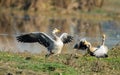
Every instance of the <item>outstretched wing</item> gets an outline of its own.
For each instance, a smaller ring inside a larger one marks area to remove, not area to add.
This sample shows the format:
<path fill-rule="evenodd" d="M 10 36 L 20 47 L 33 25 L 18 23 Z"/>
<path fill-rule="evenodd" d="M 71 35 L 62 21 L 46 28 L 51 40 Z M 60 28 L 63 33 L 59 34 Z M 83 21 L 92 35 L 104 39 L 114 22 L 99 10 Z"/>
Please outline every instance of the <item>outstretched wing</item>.
<path fill-rule="evenodd" d="M 38 42 L 42 45 L 46 47 L 47 47 L 54 42 L 54 40 L 48 36 L 48 35 L 42 32 L 35 32 L 33 33 L 23 34 L 19 36 L 16 37 L 19 42 L 29 43 L 33 43 Z"/>
<path fill-rule="evenodd" d="M 72 42 L 73 39 L 74 38 L 66 33 L 63 33 L 60 37 L 60 38 L 63 42 L 65 44 L 71 42 Z"/>
<path fill-rule="evenodd" d="M 80 50 L 78 49 L 85 50 L 87 49 L 87 47 L 84 43 L 86 40 L 84 38 L 82 39 L 75 44 L 73 48 L 76 49 L 77 49 Z"/>

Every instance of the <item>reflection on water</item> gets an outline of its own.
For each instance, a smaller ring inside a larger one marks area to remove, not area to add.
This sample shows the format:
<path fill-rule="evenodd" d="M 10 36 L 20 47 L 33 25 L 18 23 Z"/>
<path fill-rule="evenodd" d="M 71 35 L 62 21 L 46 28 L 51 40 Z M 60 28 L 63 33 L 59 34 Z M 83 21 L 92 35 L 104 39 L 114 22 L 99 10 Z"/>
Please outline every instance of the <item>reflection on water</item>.
<path fill-rule="evenodd" d="M 6 49 L 4 50 L 12 50 L 14 53 L 15 51 L 24 52 L 25 51 L 33 53 L 40 53 L 42 51 L 47 51 L 47 49 L 39 44 L 40 43 L 25 43 L 17 42 L 16 38 L 15 37 L 14 35 L 13 38 L 14 39 L 8 39 L 8 35 L 6 34 L 2 35 L 0 37 L 4 37 L 7 39 L 4 39 L 8 41 L 6 43 L 2 43 L 1 41 L 0 49 L 2 50 Z M 108 37 L 110 38 L 107 38 L 105 43 L 108 47 L 109 49 L 116 45 L 116 44 L 120 43 L 120 38 Z M 89 37 L 85 37 L 86 39 L 87 40 L 91 42 L 92 43 L 101 43 L 101 38 L 100 37 L 94 38 Z M 71 44 L 69 44 L 71 47 L 70 47 L 72 50 L 71 46 L 72 47 L 74 47 L 70 45 L 73 45 L 74 43 L 74 42 Z M 69 48 L 66 48 L 67 49 L 69 50 Z"/>
<path fill-rule="evenodd" d="M 26 51 L 34 53 L 40 53 L 43 49 L 43 51 L 47 51 L 47 49 L 39 44 L 40 43 L 23 43 L 17 42 L 16 37 L 18 34 L 16 35 L 17 34 L 0 34 L 0 49 L 3 50 L 11 50 L 15 52 L 15 51 L 19 51 L 22 52 Z M 106 22 L 101 22 L 101 28 L 103 33 L 104 31 L 107 36 L 105 43 L 106 47 L 107 45 L 109 49 L 116 45 L 116 44 L 120 43 L 120 33 L 119 29 L 120 27 L 117 26 L 119 26 L 119 22 L 118 25 L 116 22 L 112 21 L 104 21 Z M 101 37 L 94 37 L 96 38 L 88 37 L 83 37 L 87 39 L 86 40 L 94 44 L 95 43 L 97 43 L 97 45 L 100 45 L 101 41 Z M 76 34 L 80 31 L 75 31 L 77 30 L 73 27 L 70 28 L 72 28 L 71 31 L 71 35 L 73 32 L 73 36 L 76 32 Z M 75 42 L 71 43 L 73 44 L 69 44 L 70 46 L 66 48 L 65 49 L 69 50 L 71 47 L 71 51 L 73 46 L 70 45 L 74 45 Z M 19 31 L 16 27 L 15 25 L 14 28 L 15 29 L 17 33 L 19 33 Z M 85 35 L 85 34 L 85 32 L 80 32 L 83 33 L 84 33 L 84 34 L 81 34 L 82 36 Z M 85 27 L 86 29 L 86 26 L 82 25 L 84 26 L 83 29 L 83 31 Z M 78 38 L 74 38 L 76 42 L 76 40 Z M 94 33 L 90 33 L 90 35 L 92 34 Z M 97 32 L 96 34 L 98 34 Z M 16 23 L 15 24 L 16 26 Z M 81 36 L 80 37 L 81 39 Z"/>

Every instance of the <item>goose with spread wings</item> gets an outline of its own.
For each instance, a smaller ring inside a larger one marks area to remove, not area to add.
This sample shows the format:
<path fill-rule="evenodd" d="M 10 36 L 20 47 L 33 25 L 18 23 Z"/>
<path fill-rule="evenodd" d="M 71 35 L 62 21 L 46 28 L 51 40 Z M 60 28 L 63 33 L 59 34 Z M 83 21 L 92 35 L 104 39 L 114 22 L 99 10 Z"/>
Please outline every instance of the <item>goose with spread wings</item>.
<path fill-rule="evenodd" d="M 29 43 L 33 43 L 37 42 L 47 48 L 48 52 L 47 56 L 51 55 L 52 53 L 53 55 L 53 50 L 57 50 L 57 53 L 54 55 L 60 54 L 62 50 L 64 44 L 66 44 L 70 42 L 72 42 L 73 38 L 72 36 L 67 33 L 64 33 L 59 37 L 55 34 L 61 31 L 59 30 L 56 28 L 55 28 L 52 33 L 52 34 L 54 38 L 54 39 L 47 35 L 46 33 L 42 32 L 34 32 L 26 34 L 23 34 L 16 37 L 18 41 L 18 42 Z"/>

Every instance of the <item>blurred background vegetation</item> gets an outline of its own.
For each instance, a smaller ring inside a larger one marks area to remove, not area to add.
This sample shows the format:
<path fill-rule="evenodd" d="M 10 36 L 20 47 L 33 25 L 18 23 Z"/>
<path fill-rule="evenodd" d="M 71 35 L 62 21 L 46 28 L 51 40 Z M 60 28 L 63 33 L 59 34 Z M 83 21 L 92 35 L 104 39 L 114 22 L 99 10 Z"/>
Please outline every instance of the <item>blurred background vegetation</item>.
<path fill-rule="evenodd" d="M 13 40 L 15 40 L 14 35 L 19 33 L 23 33 L 40 31 L 48 33 L 50 33 L 53 28 L 59 28 L 61 31 L 61 33 L 66 32 L 67 32 L 75 36 L 85 37 L 94 38 L 94 39 L 100 37 L 102 33 L 106 33 L 106 35 L 116 41 L 115 44 L 119 41 L 115 39 L 120 39 L 120 12 L 119 8 L 120 2 L 119 0 L 0 0 L 0 40 L 1 46 L 6 44 L 6 45 L 11 47 L 12 44 L 12 46 L 15 45 L 10 43 L 12 42 L 13 44 Z M 112 41 L 110 42 L 111 39 L 109 39 L 108 42 L 109 43 L 113 43 L 115 41 Z"/>

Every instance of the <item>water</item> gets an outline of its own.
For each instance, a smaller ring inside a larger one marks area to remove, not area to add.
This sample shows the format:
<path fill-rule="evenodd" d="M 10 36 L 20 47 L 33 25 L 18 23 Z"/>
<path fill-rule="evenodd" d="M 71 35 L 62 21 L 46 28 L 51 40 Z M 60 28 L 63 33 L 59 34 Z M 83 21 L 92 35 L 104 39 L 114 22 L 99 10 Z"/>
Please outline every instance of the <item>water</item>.
<path fill-rule="evenodd" d="M 33 53 L 41 53 L 41 51 L 45 51 L 46 53 L 47 49 L 38 43 L 22 43 L 17 41 L 16 39 L 16 35 L 12 35 L 13 37 L 13 39 L 9 39 L 9 36 L 11 35 L 5 34 L 0 34 L 0 37 L 3 37 L 7 39 L 4 39 L 8 41 L 5 43 L 1 43 L 0 48 L 2 50 L 9 50 L 15 52 L 25 52 L 25 51 Z M 109 49 L 113 47 L 117 44 L 120 43 L 120 38 L 118 38 L 110 37 L 106 39 L 105 43 L 106 47 L 107 45 Z M 92 43 L 96 43 L 97 42 L 101 43 L 101 38 L 99 37 L 95 38 L 85 37 L 86 39 L 87 40 L 91 42 Z M 74 43 L 74 42 L 71 44 L 67 44 L 71 46 L 69 47 L 72 49 L 71 47 L 73 47 Z M 69 51 L 69 48 L 65 48 L 68 49 Z"/>
<path fill-rule="evenodd" d="M 24 34 L 22 33 L 20 33 L 19 29 L 17 27 L 16 18 L 14 18 L 13 23 L 13 29 L 15 30 L 15 34 L 7 34 L 1 33 L 0 36 L 0 50 L 10 50 L 14 52 L 17 51 L 23 52 L 26 51 L 33 53 L 40 53 L 42 51 L 47 51 L 47 49 L 39 44 L 40 43 L 21 43 L 16 40 L 16 36 L 20 34 Z M 104 31 L 107 36 L 107 38 L 105 42 L 105 43 L 107 47 L 108 45 L 109 49 L 113 47 L 117 44 L 120 43 L 120 33 L 119 29 L 120 29 L 119 23 L 117 23 L 114 21 L 104 21 L 106 22 L 101 22 L 101 26 L 103 33 Z M 99 37 L 92 38 L 90 37 L 83 37 L 85 38 L 92 43 L 101 43 L 101 38 Z M 76 33 L 80 33 L 76 31 L 74 27 L 70 27 L 71 34 L 73 33 L 74 35 L 74 31 Z M 71 43 L 73 44 L 69 44 L 71 49 L 72 49 L 73 46 L 70 45 L 74 45 L 75 42 Z M 85 35 L 85 32 L 83 32 L 83 35 Z M 26 16 L 25 16 L 25 17 L 29 18 Z M 17 18 L 19 18 L 18 16 Z"/>

